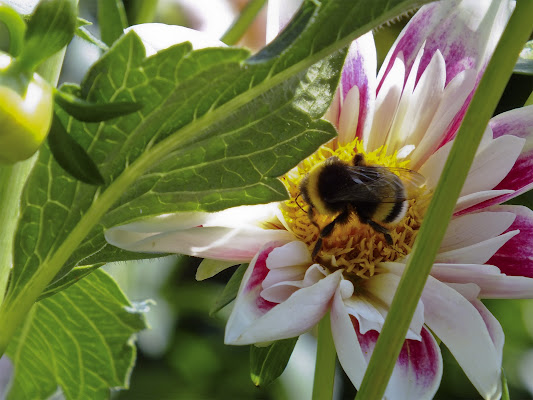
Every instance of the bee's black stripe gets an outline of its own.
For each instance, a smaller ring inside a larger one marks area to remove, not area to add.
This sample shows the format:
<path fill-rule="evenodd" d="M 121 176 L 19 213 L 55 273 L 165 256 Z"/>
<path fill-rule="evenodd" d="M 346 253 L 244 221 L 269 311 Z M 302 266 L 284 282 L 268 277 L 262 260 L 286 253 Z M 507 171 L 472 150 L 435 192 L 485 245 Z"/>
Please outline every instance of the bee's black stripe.
<path fill-rule="evenodd" d="M 401 202 L 395 202 L 394 205 L 389 213 L 383 222 L 387 223 L 391 223 L 395 221 L 397 217 L 401 214 L 404 208 L 404 201 L 399 201 Z"/>

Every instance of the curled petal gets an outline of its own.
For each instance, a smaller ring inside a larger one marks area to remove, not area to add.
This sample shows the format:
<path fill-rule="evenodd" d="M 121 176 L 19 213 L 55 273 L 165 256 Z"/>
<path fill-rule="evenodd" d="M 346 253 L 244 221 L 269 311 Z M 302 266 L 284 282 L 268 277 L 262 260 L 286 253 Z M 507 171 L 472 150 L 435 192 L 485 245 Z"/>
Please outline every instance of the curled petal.
<path fill-rule="evenodd" d="M 179 43 L 186 42 L 190 42 L 195 50 L 210 47 L 226 47 L 226 45 L 211 35 L 196 30 L 175 25 L 168 25 L 160 23 L 148 23 L 128 27 L 125 32 L 132 30 L 140 37 L 145 47 L 147 56 L 153 55 L 159 51 Z"/>
<path fill-rule="evenodd" d="M 286 300 L 279 304 L 268 301 L 261 296 L 262 284 L 268 273 L 267 261 L 269 254 L 280 244 L 269 244 L 263 248 L 249 266 L 241 284 L 234 308 L 226 326 L 225 343 L 230 344 L 249 344 L 283 339 L 298 336 L 313 327 L 323 316 L 327 312 L 333 296 L 339 285 L 341 278 L 340 270 L 323 278 L 314 284 L 296 291 Z"/>
<path fill-rule="evenodd" d="M 383 304 L 388 308 L 391 304 L 399 283 L 402 272 L 396 271 L 398 275 L 391 273 L 385 273 L 374 276 L 364 284 L 365 289 L 369 294 L 371 299 L 374 299 L 373 303 Z M 407 339 L 415 339 L 420 340 L 420 332 L 424 322 L 423 313 L 424 315 L 423 304 L 419 302 L 416 309 L 409 328 Z"/>
<path fill-rule="evenodd" d="M 500 350 L 496 348 L 483 317 L 477 309 L 466 299 L 452 288 L 430 276 L 427 282 L 422 295 L 426 325 L 444 342 L 456 359 L 472 383 L 484 398 L 498 398 L 501 393 L 500 373 L 501 365 L 501 355 Z"/>

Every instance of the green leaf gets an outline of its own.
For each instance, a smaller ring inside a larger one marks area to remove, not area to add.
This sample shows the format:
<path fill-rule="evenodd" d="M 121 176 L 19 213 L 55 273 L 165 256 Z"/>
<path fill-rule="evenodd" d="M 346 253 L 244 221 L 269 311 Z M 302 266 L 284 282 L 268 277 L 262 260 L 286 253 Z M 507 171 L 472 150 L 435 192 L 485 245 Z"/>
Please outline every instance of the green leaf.
<path fill-rule="evenodd" d="M 260 347 L 253 345 L 250 346 L 250 373 L 251 379 L 255 386 L 265 386 L 277 379 L 284 371 L 299 337 L 292 338 L 277 341 L 270 345 L 265 347 Z"/>
<path fill-rule="evenodd" d="M 56 92 L 55 100 L 58 105 L 70 115 L 80 121 L 89 122 L 101 122 L 138 111 L 142 108 L 142 104 L 131 102 L 118 102 L 101 104 L 91 103 L 83 100 L 73 95 L 62 90 Z"/>
<path fill-rule="evenodd" d="M 93 185 L 101 185 L 105 183 L 104 179 L 100 173 L 97 166 L 83 148 L 74 140 L 68 134 L 55 113 L 52 124 L 48 137 L 48 143 L 50 150 L 58 164 L 67 172 L 75 178 L 85 183 Z"/>
<path fill-rule="evenodd" d="M 98 0 L 98 20 L 102 40 L 106 45 L 110 46 L 123 34 L 123 30 L 128 26 L 126 14 L 122 0 Z"/>
<path fill-rule="evenodd" d="M 77 26 L 77 9 L 75 0 L 41 0 L 36 7 L 27 24 L 24 45 L 18 60 L 23 67 L 32 70 L 42 62 L 63 48 L 71 41 Z"/>
<path fill-rule="evenodd" d="M 518 60 L 514 68 L 513 72 L 516 73 L 529 75 L 533 75 L 533 40 L 526 43 L 523 49 L 520 53 Z"/>
<path fill-rule="evenodd" d="M 108 274 L 100 270 L 59 294 L 37 303 L 21 328 L 11 342 L 7 352 L 15 366 L 15 373 L 7 399 L 46 399 L 60 388 L 66 399 L 107 399 L 110 395 L 110 388 L 127 387 L 136 352 L 132 339 L 133 335 L 146 327 L 143 316 L 136 311 L 128 301 L 115 282 Z"/>
<path fill-rule="evenodd" d="M 53 159 L 47 146 L 43 145 L 21 200 L 21 215 L 15 243 L 15 263 L 6 300 L 0 308 L 0 326 L 8 319 L 12 325 L 19 320 L 50 283 L 54 283 L 75 267 L 123 259 L 129 254 L 106 245 L 103 233 L 105 229 L 163 213 L 187 211 L 213 211 L 244 204 L 257 204 L 287 199 L 286 190 L 278 178 L 336 134 L 332 124 L 320 119 L 327 109 L 335 92 L 348 43 L 357 36 L 422 2 L 410 0 L 390 0 L 347 2 L 340 0 L 325 0 L 321 3 L 306 1 L 292 25 L 264 50 L 251 57 L 246 50 L 235 48 L 214 48 L 192 51 L 189 43 L 176 45 L 146 59 L 143 45 L 133 32 L 124 36 L 91 68 L 81 86 L 81 99 L 102 104 L 120 101 L 140 102 L 145 105 L 143 111 L 98 124 L 82 123 L 62 112 L 58 114 L 71 137 L 83 147 L 94 161 L 108 185 L 98 188 L 81 184 L 64 172 Z M 0 349 L 12 332 L 10 327 L 0 331 Z"/>
<path fill-rule="evenodd" d="M 249 264 L 245 263 L 247 264 L 242 264 L 237 268 L 225 287 L 221 294 L 217 299 L 210 311 L 210 316 L 212 316 L 234 300 L 236 298 L 242 280 Z"/>

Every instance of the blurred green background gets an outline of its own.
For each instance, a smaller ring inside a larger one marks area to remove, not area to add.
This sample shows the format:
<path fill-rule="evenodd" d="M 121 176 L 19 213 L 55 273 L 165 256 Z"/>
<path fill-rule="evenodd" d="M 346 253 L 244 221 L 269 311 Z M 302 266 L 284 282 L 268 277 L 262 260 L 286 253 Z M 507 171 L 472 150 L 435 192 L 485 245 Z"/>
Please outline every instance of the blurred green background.
<path fill-rule="evenodd" d="M 199 259 L 182 256 L 171 256 L 160 259 L 111 265 L 105 268 L 113 274 L 132 301 L 152 299 L 146 316 L 152 328 L 138 337 L 138 359 L 131 378 L 131 390 L 114 392 L 113 398 L 118 400 L 157 399 L 165 400 L 184 399 L 198 400 L 235 399 L 310 399 L 314 365 L 314 339 L 310 334 L 301 338 L 285 373 L 275 383 L 264 388 L 256 388 L 249 378 L 249 347 L 224 346 L 223 341 L 225 321 L 229 313 L 228 307 L 212 318 L 208 312 L 234 270 L 228 270 L 207 281 L 196 282 L 195 274 Z M 533 301 L 494 300 L 485 302 L 503 326 L 506 337 L 504 352 L 504 366 L 512 399 L 533 399 Z M 246 1 L 214 0 L 159 0 L 155 21 L 183 25 L 207 31 L 220 37 L 230 24 Z M 479 396 L 446 348 L 442 346 L 444 361 L 444 375 L 441 387 L 437 395 L 437 399 L 477 399 Z M 69 48 L 61 81 L 80 82 L 86 70 L 99 55 L 98 49 L 76 38 Z M 514 74 L 495 113 L 522 106 L 533 90 L 533 77 Z M 408 18 L 404 18 L 392 25 L 378 30 L 376 36 L 379 60 L 383 60 L 384 56 Z M 247 33 L 242 43 L 252 49 L 258 49 L 264 42 L 264 11 Z M 336 399 L 353 399 L 356 391 L 338 367 L 335 392 Z M 97 36 L 96 2 L 92 0 L 80 0 L 81 16 L 96 24 L 88 28 Z M 526 194 L 512 202 L 533 207 L 533 194 Z M 126 11 L 131 12 L 135 2 L 125 1 Z"/>

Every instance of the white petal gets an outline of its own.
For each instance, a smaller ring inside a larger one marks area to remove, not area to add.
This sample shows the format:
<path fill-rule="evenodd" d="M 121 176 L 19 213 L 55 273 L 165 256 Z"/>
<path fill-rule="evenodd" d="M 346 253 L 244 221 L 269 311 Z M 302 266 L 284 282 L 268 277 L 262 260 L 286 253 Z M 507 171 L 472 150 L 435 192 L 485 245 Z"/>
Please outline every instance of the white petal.
<path fill-rule="evenodd" d="M 415 150 L 411 156 L 411 161 L 410 168 L 417 170 L 424 161 L 436 150 L 443 140 L 447 130 L 454 118 L 461 108 L 474 87 L 476 82 L 476 72 L 473 70 L 465 70 L 456 75 L 452 81 L 445 87 L 440 103 L 431 121 L 431 123 L 421 138 Z"/>
<path fill-rule="evenodd" d="M 511 135 L 506 135 L 495 139 L 487 146 L 483 148 L 477 153 L 462 190 L 460 196 L 494 188 L 510 171 L 524 146 L 525 140 Z"/>
<path fill-rule="evenodd" d="M 497 236 L 501 234 L 510 227 L 517 216 L 511 212 L 478 212 L 480 213 L 469 214 L 453 218 L 447 228 L 446 233 L 439 250 L 440 253 L 468 246 Z"/>
<path fill-rule="evenodd" d="M 245 262 L 249 262 L 264 244 L 271 241 L 278 241 L 289 242 L 295 239 L 289 231 L 273 229 L 268 230 L 254 227 L 245 226 L 239 229 L 222 227 L 197 227 L 179 231 L 172 231 L 164 233 L 150 235 L 113 228 L 106 232 L 106 240 L 113 245 L 131 251 L 161 253 L 176 253 L 215 259 Z"/>
<path fill-rule="evenodd" d="M 423 291 L 422 298 L 426 323 L 429 327 L 447 346 L 479 393 L 486 398 L 498 398 L 501 392 L 500 377 L 501 359 L 496 349 L 483 319 L 477 309 L 468 301 L 451 288 L 430 276 Z"/>
<path fill-rule="evenodd" d="M 357 86 L 353 86 L 348 92 L 344 100 L 342 105 L 339 119 L 338 138 L 340 144 L 343 145 L 352 141 L 356 137 L 359 115 L 360 105 L 359 90 Z"/>
<path fill-rule="evenodd" d="M 245 310 L 247 306 L 240 301 L 240 292 L 233 311 L 226 327 L 225 343 L 242 345 L 283 339 L 298 336 L 316 325 L 327 311 L 341 279 L 341 271 L 339 270 L 323 279 L 314 285 L 297 291 L 284 302 L 275 306 L 265 314 L 256 319 L 247 319 Z M 239 324 L 234 323 L 239 319 Z"/>
<path fill-rule="evenodd" d="M 344 301 L 347 312 L 358 320 L 361 334 L 366 334 L 368 331 L 373 330 L 380 332 L 382 328 L 387 312 L 385 308 L 376 302 L 372 302 L 364 296 L 352 296 L 352 298 L 346 299 Z"/>
<path fill-rule="evenodd" d="M 270 270 L 267 276 L 262 283 L 263 290 L 261 292 L 261 296 L 267 300 L 276 303 L 280 303 L 284 301 L 297 290 L 314 285 L 327 276 L 328 274 L 327 270 L 318 264 L 314 264 L 310 267 L 304 266 L 296 266 L 279 269 Z"/>
<path fill-rule="evenodd" d="M 338 358 L 344 370 L 355 387 L 359 388 L 361 384 L 367 364 L 358 341 L 352 322 L 342 299 L 340 292 L 338 290 L 334 296 L 330 315 L 331 319 L 331 324 L 332 334 Z"/>
<path fill-rule="evenodd" d="M 165 49 L 179 43 L 186 42 L 190 42 L 195 50 L 208 47 L 226 47 L 225 44 L 209 34 L 180 26 L 174 25 L 168 25 L 160 23 L 147 23 L 145 24 L 135 25 L 125 29 L 125 33 L 132 30 L 140 37 L 145 47 L 147 56 L 152 55 L 163 49 Z"/>
<path fill-rule="evenodd" d="M 404 87 L 401 97 L 387 140 L 387 144 L 388 146 L 387 151 L 390 155 L 403 146 L 409 133 L 406 129 L 402 129 L 405 122 L 414 93 L 417 72 L 424 49 L 421 48 L 415 60 Z"/>
<path fill-rule="evenodd" d="M 434 54 L 429 64 L 420 77 L 413 92 L 403 123 L 400 129 L 403 131 L 404 142 L 397 145 L 397 149 L 407 144 L 418 145 L 422 138 L 426 133 L 433 117 L 436 113 L 442 98 L 446 79 L 445 72 L 445 63 L 441 53 L 437 50 Z M 416 73 L 416 71 L 411 71 L 411 73 Z"/>
<path fill-rule="evenodd" d="M 501 247 L 510 239 L 519 233 L 519 231 L 511 231 L 496 237 L 491 238 L 474 244 L 437 254 L 435 262 L 448 263 L 475 264 L 482 264 L 488 261 L 498 250 Z"/>
<path fill-rule="evenodd" d="M 269 255 L 267 261 L 267 266 L 270 270 L 292 266 L 303 265 L 312 265 L 312 259 L 306 244 L 300 241 L 294 241 L 284 246 L 274 249 Z"/>
<path fill-rule="evenodd" d="M 405 68 L 401 54 L 394 62 L 393 66 L 387 75 L 376 97 L 375 110 L 372 127 L 369 135 L 364 137 L 365 150 L 369 151 L 373 151 L 385 144 L 400 100 L 405 78 Z"/>
<path fill-rule="evenodd" d="M 288 23 L 300 6 L 303 0 L 268 0 L 266 32 L 266 43 L 270 43 Z"/>

